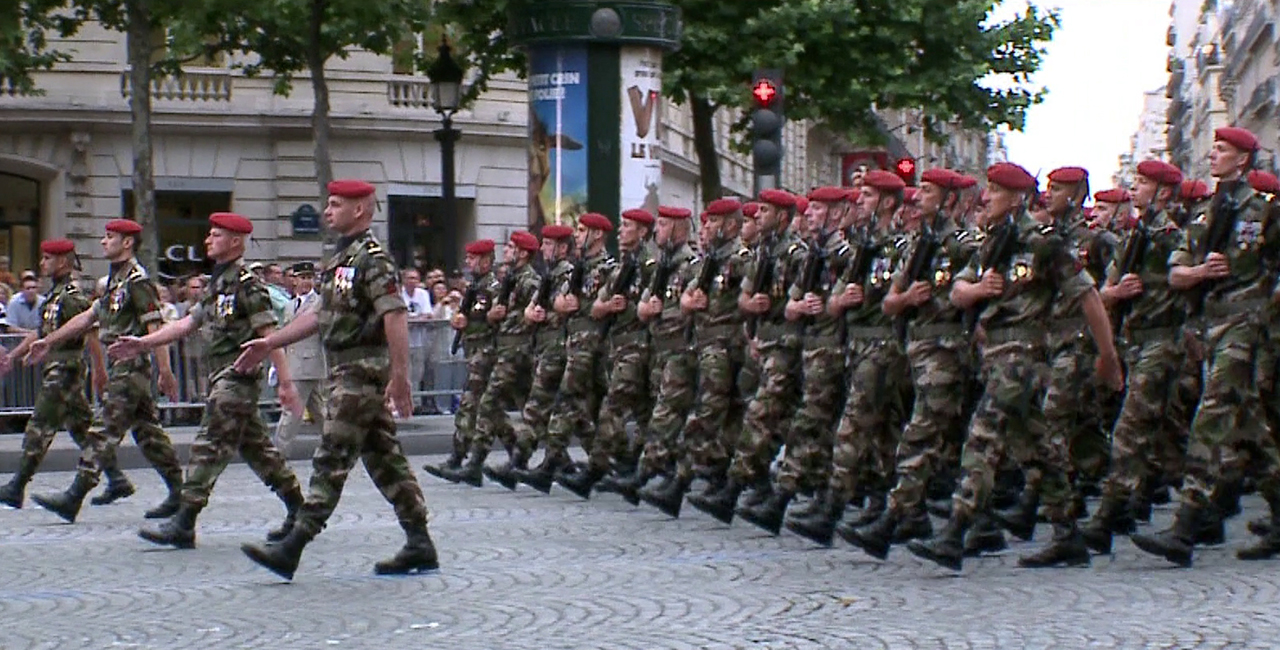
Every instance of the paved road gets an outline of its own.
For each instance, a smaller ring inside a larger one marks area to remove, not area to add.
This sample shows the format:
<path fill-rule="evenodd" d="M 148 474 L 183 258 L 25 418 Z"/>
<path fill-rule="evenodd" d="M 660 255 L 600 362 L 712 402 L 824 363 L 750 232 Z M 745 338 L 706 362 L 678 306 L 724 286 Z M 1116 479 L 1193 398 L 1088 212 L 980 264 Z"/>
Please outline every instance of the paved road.
<path fill-rule="evenodd" d="M 162 498 L 162 487 L 152 472 L 133 471 L 141 493 L 120 505 L 88 509 L 77 526 L 60 525 L 54 516 L 35 507 L 0 513 L 0 648 L 374 648 L 546 649 L 559 648 L 713 649 L 746 648 L 1261 648 L 1280 644 L 1280 562 L 1242 564 L 1228 554 L 1247 538 L 1242 519 L 1233 522 L 1228 547 L 1203 551 L 1192 570 L 1172 569 L 1120 541 L 1116 558 L 1097 558 L 1091 568 L 1033 572 L 1016 569 L 1014 553 L 969 563 L 959 578 L 896 549 L 885 564 L 850 549 L 818 550 L 795 536 L 769 537 L 739 523 L 727 528 L 693 510 L 675 522 L 649 509 L 633 509 L 611 494 L 586 503 L 558 490 L 551 495 L 458 487 L 424 477 L 443 568 L 437 575 L 394 578 L 374 577 L 370 565 L 396 549 L 403 539 L 390 511 L 363 472 L 356 472 L 328 530 L 310 546 L 294 583 L 283 584 L 242 557 L 238 544 L 257 538 L 281 516 L 278 504 L 242 465 L 233 465 L 224 476 L 200 525 L 197 551 L 154 550 L 134 536 L 143 510 Z M 62 488 L 71 476 L 57 473 L 38 476 L 36 489 Z M 1249 498 L 1247 517 L 1261 512 L 1260 500 Z"/>

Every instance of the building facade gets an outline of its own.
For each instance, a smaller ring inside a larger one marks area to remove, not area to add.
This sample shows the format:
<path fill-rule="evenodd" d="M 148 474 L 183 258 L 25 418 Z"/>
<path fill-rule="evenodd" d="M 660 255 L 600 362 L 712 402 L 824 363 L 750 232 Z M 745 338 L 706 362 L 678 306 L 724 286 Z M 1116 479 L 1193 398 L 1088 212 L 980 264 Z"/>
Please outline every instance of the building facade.
<path fill-rule="evenodd" d="M 1115 187 L 1131 188 L 1136 172 L 1136 165 L 1145 160 L 1167 160 L 1167 140 L 1168 126 L 1167 115 L 1170 102 L 1165 87 L 1144 93 L 1143 106 L 1138 122 L 1138 128 L 1130 138 L 1130 146 L 1128 151 L 1120 156 L 1118 172 L 1112 180 Z"/>

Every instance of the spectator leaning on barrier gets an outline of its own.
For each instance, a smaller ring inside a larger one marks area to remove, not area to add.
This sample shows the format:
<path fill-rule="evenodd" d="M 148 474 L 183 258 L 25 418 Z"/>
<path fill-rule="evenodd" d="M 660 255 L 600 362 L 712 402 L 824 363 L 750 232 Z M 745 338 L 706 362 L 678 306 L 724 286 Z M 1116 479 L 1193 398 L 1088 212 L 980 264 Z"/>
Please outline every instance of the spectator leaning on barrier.
<path fill-rule="evenodd" d="M 9 302 L 6 312 L 6 320 L 10 329 L 25 332 L 38 330 L 41 322 L 40 308 L 45 300 L 38 292 L 38 280 L 33 276 L 23 278 L 20 291 Z"/>
<path fill-rule="evenodd" d="M 401 296 L 408 308 L 410 356 L 409 379 L 411 387 L 416 391 L 421 390 L 422 381 L 427 372 L 431 333 L 427 323 L 433 319 L 433 311 L 430 295 L 420 285 L 420 275 L 416 269 L 407 269 L 401 272 L 402 282 Z M 432 406 L 425 409 L 429 412 L 436 411 L 433 400 L 426 400 Z"/>

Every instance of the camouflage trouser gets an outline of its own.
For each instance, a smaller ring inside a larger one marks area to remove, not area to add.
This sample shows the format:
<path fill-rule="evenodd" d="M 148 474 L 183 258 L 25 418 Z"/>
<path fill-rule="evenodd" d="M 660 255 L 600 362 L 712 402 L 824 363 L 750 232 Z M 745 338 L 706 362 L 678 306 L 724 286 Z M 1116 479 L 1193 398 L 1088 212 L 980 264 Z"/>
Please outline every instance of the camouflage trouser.
<path fill-rule="evenodd" d="M 722 471 L 727 469 L 731 459 L 723 443 L 722 437 L 731 416 L 736 399 L 735 380 L 742 363 L 743 349 L 740 341 L 721 338 L 708 341 L 698 340 L 697 353 L 697 379 L 696 400 L 684 427 L 677 471 L 680 478 L 691 478 L 695 468 L 717 468 Z"/>
<path fill-rule="evenodd" d="M 752 354 L 749 345 L 744 345 L 743 362 L 736 380 L 736 389 L 728 420 L 721 439 L 729 458 L 733 457 L 744 433 L 746 415 L 749 404 L 753 401 L 759 386 L 761 364 L 757 356 Z"/>
<path fill-rule="evenodd" d="M 1156 453 L 1157 440 L 1170 437 L 1170 431 L 1180 427 L 1170 409 L 1182 367 L 1183 355 L 1181 347 L 1173 339 L 1152 341 L 1132 347 L 1127 354 L 1127 389 L 1120 416 L 1112 433 L 1111 468 L 1103 487 L 1103 496 L 1115 500 L 1127 500 L 1131 494 L 1145 487 L 1147 481 L 1167 470 Z"/>
<path fill-rule="evenodd" d="M 973 369 L 967 340 L 951 339 L 911 341 L 907 351 L 914 389 L 914 400 L 909 421 L 905 425 L 896 453 L 897 484 L 889 493 L 889 507 L 899 513 L 905 513 L 923 503 L 930 480 L 936 471 L 945 471 L 950 463 L 959 464 L 957 439 L 963 439 L 966 427 L 965 398 L 972 390 Z"/>
<path fill-rule="evenodd" d="M 466 349 L 467 377 L 459 405 L 454 416 L 455 431 L 453 436 L 452 447 L 454 455 L 460 458 L 465 457 L 471 446 L 476 434 L 477 415 L 481 398 L 486 389 L 495 363 L 495 351 L 491 345 L 478 345 L 474 349 L 468 345 Z"/>
<path fill-rule="evenodd" d="M 593 326 L 588 329 L 569 334 L 566 344 L 566 364 L 548 427 L 547 450 L 562 450 L 567 449 L 573 436 L 578 436 L 584 450 L 590 451 L 596 435 L 596 419 L 605 390 L 603 355 L 603 343 L 597 328 Z"/>
<path fill-rule="evenodd" d="M 830 482 L 833 497 L 847 501 L 853 498 L 860 483 L 873 492 L 884 493 L 893 487 L 894 460 L 903 425 L 907 418 L 912 401 L 910 372 L 905 354 L 896 340 L 863 340 L 852 342 L 848 380 L 849 388 L 837 428 Z"/>
<path fill-rule="evenodd" d="M 794 494 L 804 486 L 821 487 L 829 482 L 833 450 L 833 433 L 842 404 L 845 368 L 845 351 L 837 342 L 832 344 L 805 348 L 802 353 L 803 375 L 801 401 L 792 425 L 784 456 L 777 472 L 776 481 L 779 489 Z M 818 341 L 810 339 L 805 342 L 808 346 Z"/>
<path fill-rule="evenodd" d="M 149 359 L 141 358 L 129 361 L 114 362 L 109 366 L 107 386 L 102 399 L 102 426 L 91 426 L 86 437 L 88 445 L 83 451 L 78 463 L 78 472 L 84 476 L 90 487 L 97 485 L 101 472 L 111 466 L 116 446 L 121 442 L 126 431 L 132 430 L 133 437 L 140 450 L 169 486 L 177 488 L 182 482 L 182 469 L 169 437 L 160 425 L 152 384 Z"/>
<path fill-rule="evenodd" d="M 1170 479 L 1181 479 L 1185 472 L 1185 462 L 1191 424 L 1198 408 L 1203 391 L 1204 377 L 1204 362 L 1184 352 L 1182 366 L 1179 372 L 1173 398 L 1170 403 L 1170 415 L 1175 426 L 1169 430 L 1169 434 L 1156 441 L 1156 456 L 1161 459 Z"/>
<path fill-rule="evenodd" d="M 589 452 L 590 467 L 603 471 L 608 470 L 610 459 L 631 460 L 638 455 L 636 447 L 629 439 L 626 428 L 627 417 L 635 418 L 640 434 L 640 441 L 646 439 L 653 407 L 653 397 L 649 386 L 650 360 L 650 350 L 647 338 L 640 337 L 637 341 L 614 347 L 609 356 L 610 377 L 607 393 L 602 403 L 598 417 L 597 438 Z"/>
<path fill-rule="evenodd" d="M 697 358 L 693 351 L 685 347 L 664 350 L 655 345 L 650 375 L 650 384 L 659 388 L 641 460 L 641 470 L 648 472 L 672 472 L 679 452 L 679 438 L 686 419 L 695 402 Z"/>
<path fill-rule="evenodd" d="M 985 350 L 982 361 L 986 385 L 971 422 L 962 454 L 963 475 L 953 498 L 953 514 L 971 520 L 975 514 L 985 509 L 992 491 L 996 472 L 1007 458 L 1012 458 L 1023 470 L 1028 487 L 1038 491 L 1045 514 L 1052 523 L 1067 523 L 1070 519 L 1069 511 L 1070 489 L 1068 478 L 1070 463 L 1066 438 L 1050 433 L 1044 419 L 1043 402 L 1048 373 L 1048 353 L 1043 347 L 1021 342 L 992 344 Z"/>
<path fill-rule="evenodd" d="M 799 399 L 799 376 L 802 368 L 799 347 L 774 341 L 759 344 L 759 381 L 754 397 L 748 402 L 742 431 L 730 470 L 730 476 L 741 484 L 751 484 L 767 477 L 770 465 L 787 439 L 789 426 L 787 419 L 795 410 Z"/>
<path fill-rule="evenodd" d="M 85 393 L 84 379 L 85 368 L 82 362 L 47 362 L 44 368 L 41 388 L 36 397 L 32 415 L 26 427 L 22 444 L 24 463 L 37 468 L 45 456 L 57 432 L 65 426 L 75 443 L 83 450 L 88 445 L 87 434 L 92 418 L 92 410 Z"/>
<path fill-rule="evenodd" d="M 338 504 L 349 473 L 359 459 L 370 478 L 386 500 L 393 506 L 399 523 L 407 532 L 426 527 L 428 513 L 422 492 L 396 437 L 396 424 L 384 401 L 389 372 L 386 361 L 368 360 L 332 367 L 326 386 L 327 400 L 320 444 L 312 459 L 313 470 L 308 493 L 296 526 L 315 535 L 322 530 Z"/>
<path fill-rule="evenodd" d="M 1280 445 L 1280 394 L 1277 390 L 1278 373 L 1280 373 L 1280 337 L 1280 324 L 1273 321 L 1268 326 L 1268 335 L 1259 348 L 1256 373 L 1259 392 L 1268 427 L 1274 440 Z"/>
<path fill-rule="evenodd" d="M 473 454 L 487 454 L 497 439 L 509 450 L 513 450 L 515 443 L 515 432 L 505 409 L 507 401 L 518 399 L 519 383 L 532 371 L 532 361 L 528 345 L 507 346 L 499 345 L 495 351 L 495 362 L 489 377 L 489 382 L 480 399 L 477 410 L 475 435 L 470 449 Z"/>
<path fill-rule="evenodd" d="M 1257 476 L 1259 492 L 1270 499 L 1280 491 L 1280 458 L 1275 441 L 1267 430 L 1255 375 L 1258 352 L 1266 333 L 1256 314 L 1245 313 L 1233 316 L 1215 325 L 1206 333 L 1206 375 L 1203 394 L 1192 425 L 1186 461 L 1186 476 L 1182 491 L 1183 501 L 1206 507 L 1217 483 L 1237 480 L 1251 473 Z"/>
<path fill-rule="evenodd" d="M 1055 349 L 1051 358 L 1050 372 L 1043 408 L 1046 423 L 1052 435 L 1066 438 L 1074 473 L 1093 480 L 1101 479 L 1106 473 L 1109 445 L 1102 421 L 1102 392 L 1097 384 L 1094 366 L 1096 356 L 1083 338 L 1077 336 Z"/>
<path fill-rule="evenodd" d="M 298 479 L 270 439 L 268 430 L 259 413 L 258 402 L 260 388 L 257 378 L 234 374 L 227 370 L 212 374 L 209 381 L 210 388 L 200 429 L 191 448 L 191 455 L 182 492 L 182 502 L 199 510 L 205 507 L 215 483 L 235 453 L 239 454 L 263 483 L 279 495 L 300 490 Z"/>
<path fill-rule="evenodd" d="M 517 448 L 527 455 L 535 451 L 540 441 L 548 441 L 548 452 L 561 450 L 553 450 L 549 444 L 548 427 L 550 413 L 556 398 L 566 366 L 565 346 L 562 342 L 549 344 L 538 352 L 530 394 L 523 407 L 521 419 L 513 424 Z"/>

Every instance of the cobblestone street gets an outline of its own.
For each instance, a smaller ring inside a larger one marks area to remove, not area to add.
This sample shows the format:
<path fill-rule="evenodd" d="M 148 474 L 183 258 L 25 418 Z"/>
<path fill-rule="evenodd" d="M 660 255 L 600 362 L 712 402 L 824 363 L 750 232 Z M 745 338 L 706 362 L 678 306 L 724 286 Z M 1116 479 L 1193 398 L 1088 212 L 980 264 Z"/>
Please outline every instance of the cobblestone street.
<path fill-rule="evenodd" d="M 1141 554 L 1126 540 L 1118 540 L 1116 558 L 1096 558 L 1091 568 L 1031 572 L 1015 568 L 1016 555 L 1031 545 L 1017 544 L 1004 556 L 969 562 L 960 578 L 897 549 L 882 564 L 843 544 L 826 551 L 786 533 L 774 539 L 741 522 L 728 528 L 690 508 L 675 522 L 648 508 L 634 509 L 612 494 L 584 502 L 557 488 L 549 497 L 523 487 L 518 493 L 453 486 L 422 475 L 443 570 L 438 574 L 400 578 L 375 577 L 371 564 L 396 550 L 403 539 L 390 511 L 362 471 L 356 471 L 328 530 L 307 549 L 294 583 L 284 584 L 243 557 L 238 545 L 259 538 L 283 514 L 277 501 L 242 464 L 227 470 L 199 524 L 197 551 L 157 550 L 135 537 L 142 511 L 164 496 L 158 478 L 149 470 L 132 470 L 140 494 L 116 506 L 87 507 L 74 527 L 33 505 L 0 514 L 0 650 L 35 648 L 657 648 L 1261 648 L 1280 644 L 1280 562 L 1242 563 L 1229 554 L 1249 538 L 1243 523 L 1263 509 L 1259 500 L 1249 497 L 1245 516 L 1232 521 L 1227 547 L 1200 551 L 1194 569 L 1180 570 Z M 72 480 L 69 474 L 38 475 L 33 490 L 62 489 Z M 1159 509 L 1155 524 L 1164 525 L 1171 513 Z M 306 477 L 310 466 L 294 464 Z"/>

